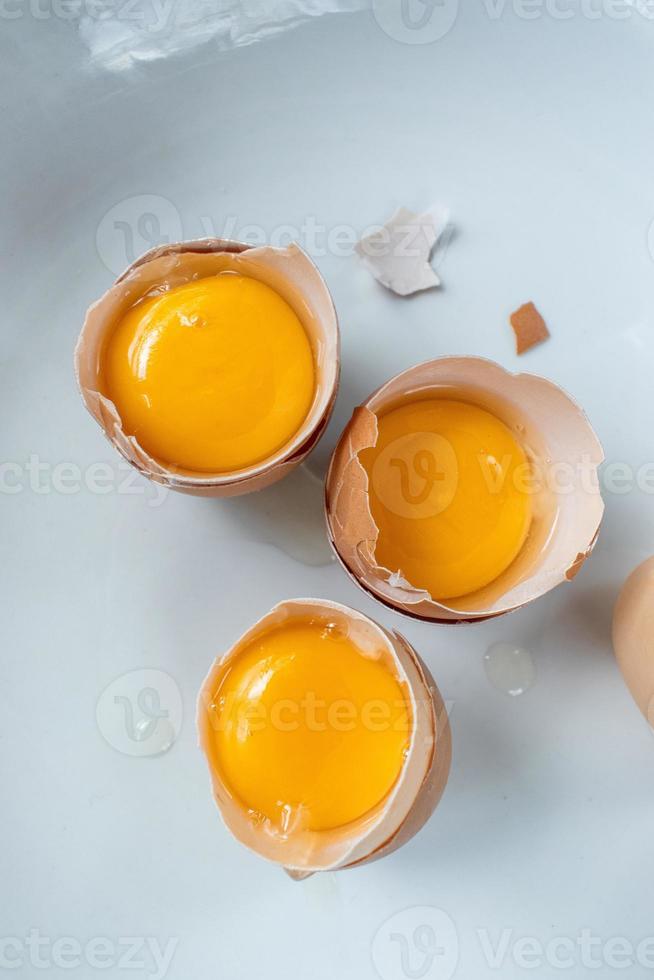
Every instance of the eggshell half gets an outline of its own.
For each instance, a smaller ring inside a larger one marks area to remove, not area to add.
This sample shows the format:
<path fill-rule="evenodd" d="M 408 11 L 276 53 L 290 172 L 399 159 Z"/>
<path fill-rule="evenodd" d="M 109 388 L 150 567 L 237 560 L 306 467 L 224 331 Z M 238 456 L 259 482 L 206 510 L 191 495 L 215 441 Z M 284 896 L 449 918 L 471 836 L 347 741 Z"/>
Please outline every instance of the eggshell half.
<path fill-rule="evenodd" d="M 604 457 L 602 448 L 583 411 L 561 388 L 542 378 L 527 374 L 514 375 L 489 360 L 473 357 L 444 357 L 415 366 L 387 382 L 355 410 L 334 451 L 326 480 L 325 504 L 329 537 L 336 553 L 349 575 L 368 593 L 395 610 L 422 620 L 445 623 L 464 623 L 498 616 L 520 607 L 575 576 L 595 545 L 604 509 L 597 470 Z M 377 416 L 409 397 L 428 397 L 437 392 L 448 392 L 485 408 L 507 424 L 525 450 L 541 489 L 533 497 L 533 519 L 528 539 L 515 561 L 498 579 L 479 591 L 447 604 L 436 601 L 427 591 L 414 587 L 399 571 L 381 567 L 374 558 L 379 531 L 370 511 L 367 474 L 357 456 L 363 449 L 377 445 Z"/>
<path fill-rule="evenodd" d="M 613 626 L 613 645 L 617 660 L 627 686 L 638 706 L 650 724 L 654 729 L 654 556 L 639 566 L 628 578 L 620 594 L 614 611 Z"/>
<path fill-rule="evenodd" d="M 75 373 L 85 405 L 120 454 L 145 476 L 171 489 L 200 496 L 223 497 L 245 494 L 275 483 L 301 463 L 316 445 L 326 428 L 335 402 L 340 368 L 339 335 L 336 313 L 326 285 L 315 265 L 298 245 L 292 244 L 285 248 L 251 247 L 242 243 L 216 239 L 174 243 L 153 249 L 133 263 L 104 296 L 89 309 L 75 351 Z M 198 474 L 154 458 L 145 451 L 136 438 L 125 433 L 116 405 L 99 391 L 99 371 L 104 344 L 116 324 L 134 304 L 146 296 L 215 274 L 229 269 L 259 279 L 277 291 L 293 308 L 305 327 L 313 348 L 316 367 L 316 394 L 308 416 L 291 441 L 271 457 L 250 467 L 232 473 Z"/>
<path fill-rule="evenodd" d="M 236 839 L 261 856 L 284 867 L 292 877 L 299 879 L 317 871 L 336 870 L 378 859 L 406 843 L 425 823 L 439 802 L 448 778 L 451 761 L 451 734 L 445 707 L 435 682 L 415 651 L 400 634 L 390 632 L 357 611 L 331 601 L 315 599 L 296 599 L 280 603 L 243 635 L 236 644 L 214 663 L 200 690 L 197 721 L 200 745 L 208 761 L 214 797 L 226 825 Z M 289 619 L 313 614 L 329 618 L 348 627 L 349 634 L 360 647 L 385 657 L 408 692 L 413 716 L 413 726 L 409 748 L 400 777 L 386 800 L 369 815 L 347 826 L 330 831 L 298 831 L 286 837 L 277 836 L 259 822 L 253 821 L 223 782 L 216 767 L 211 732 L 210 708 L 218 680 L 227 662 L 264 629 Z"/>

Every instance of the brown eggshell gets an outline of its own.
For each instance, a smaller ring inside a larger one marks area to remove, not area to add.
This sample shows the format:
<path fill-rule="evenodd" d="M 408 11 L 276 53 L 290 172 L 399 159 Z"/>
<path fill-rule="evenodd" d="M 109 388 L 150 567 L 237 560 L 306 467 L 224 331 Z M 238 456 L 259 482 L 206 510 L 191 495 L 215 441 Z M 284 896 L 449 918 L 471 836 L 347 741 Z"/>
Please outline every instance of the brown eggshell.
<path fill-rule="evenodd" d="M 450 772 L 452 756 L 451 731 L 447 711 L 439 690 L 429 670 L 413 648 L 399 632 L 393 630 L 393 635 L 399 644 L 405 648 L 407 655 L 414 658 L 425 688 L 429 693 L 432 701 L 435 736 L 435 747 L 439 746 L 438 751 L 433 751 L 429 767 L 411 810 L 394 835 L 383 846 L 358 863 L 367 863 L 385 856 L 400 848 L 421 830 L 436 808 L 444 792 Z"/>
<path fill-rule="evenodd" d="M 638 706 L 650 725 L 654 728 L 654 556 L 639 566 L 628 578 L 620 594 L 614 611 L 613 624 L 613 645 L 617 660 L 627 686 Z"/>
<path fill-rule="evenodd" d="M 280 603 L 242 636 L 235 645 L 214 663 L 200 691 L 197 719 L 200 745 L 208 761 L 214 796 L 226 826 L 238 840 L 260 855 L 280 865 L 295 879 L 300 880 L 317 871 L 344 869 L 378 859 L 406 843 L 424 824 L 439 802 L 448 778 L 451 761 L 451 735 L 446 710 L 435 682 L 413 648 L 398 634 L 390 632 L 354 609 L 325 600 L 297 599 Z M 264 629 L 293 617 L 315 615 L 345 624 L 358 645 L 388 659 L 407 691 L 413 714 L 412 734 L 403 769 L 393 790 L 373 813 L 350 825 L 330 831 L 301 831 L 282 839 L 263 829 L 261 824 L 248 818 L 242 805 L 234 799 L 220 777 L 215 760 L 211 729 L 210 710 L 218 680 L 230 659 Z"/>
<path fill-rule="evenodd" d="M 75 373 L 85 405 L 120 454 L 145 476 L 171 489 L 200 496 L 229 497 L 260 490 L 278 481 L 300 464 L 317 444 L 327 425 L 335 402 L 340 368 L 339 335 L 336 313 L 325 283 L 314 264 L 298 245 L 292 244 L 285 248 L 253 247 L 241 243 L 215 239 L 170 244 L 153 249 L 134 262 L 99 301 L 88 310 L 75 352 Z M 267 460 L 233 473 L 201 474 L 155 459 L 145 451 L 136 438 L 125 434 L 117 408 L 100 390 L 99 377 L 103 346 L 116 324 L 136 302 L 162 288 L 174 288 L 190 281 L 214 275 L 225 270 L 232 270 L 261 280 L 281 295 L 297 313 L 311 341 L 316 367 L 316 395 L 307 418 L 290 442 Z"/>
<path fill-rule="evenodd" d="M 464 623 L 496 617 L 528 603 L 559 584 L 573 578 L 594 547 L 603 513 L 597 470 L 604 457 L 602 448 L 583 411 L 561 388 L 543 378 L 526 374 L 513 375 L 490 360 L 473 357 L 444 357 L 412 367 L 387 383 L 355 410 L 334 451 L 326 480 L 325 504 L 329 537 L 339 560 L 357 584 L 387 606 L 418 619 L 442 623 Z M 381 567 L 374 556 L 378 533 L 369 505 L 368 476 L 357 456 L 364 449 L 377 445 L 377 417 L 406 398 L 450 391 L 488 410 L 507 424 L 525 450 L 533 471 L 539 473 L 541 488 L 533 497 L 533 521 L 527 541 L 513 564 L 496 581 L 472 594 L 445 605 L 407 581 L 399 571 Z M 559 469 L 563 468 L 567 483 L 561 487 Z"/>

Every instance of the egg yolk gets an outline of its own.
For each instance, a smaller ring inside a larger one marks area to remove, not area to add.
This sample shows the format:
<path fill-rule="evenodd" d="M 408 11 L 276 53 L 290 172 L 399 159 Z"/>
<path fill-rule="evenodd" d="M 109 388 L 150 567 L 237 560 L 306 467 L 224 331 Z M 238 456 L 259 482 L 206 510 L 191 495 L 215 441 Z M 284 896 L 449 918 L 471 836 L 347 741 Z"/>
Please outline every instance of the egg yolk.
<path fill-rule="evenodd" d="M 447 398 L 435 398 L 403 404 L 378 418 L 378 444 L 358 456 L 368 475 L 371 513 L 380 532 L 375 551 L 378 564 L 399 573 L 416 588 L 426 589 L 435 600 L 462 598 L 493 582 L 511 565 L 523 546 L 530 527 L 532 509 L 529 482 L 530 470 L 524 451 L 506 425 L 490 413 L 473 404 Z"/>
<path fill-rule="evenodd" d="M 269 286 L 250 277 L 230 272 L 194 281 L 137 303 L 118 323 L 103 354 L 102 385 L 105 395 L 115 403 L 126 433 L 135 437 L 149 454 L 167 464 L 201 472 L 232 472 L 265 460 L 286 445 L 306 419 L 315 393 L 314 361 L 310 341 L 297 315 L 285 300 Z"/>
<path fill-rule="evenodd" d="M 383 801 L 398 778 L 410 740 L 411 710 L 402 685 L 381 658 L 364 654 L 338 624 L 306 618 L 269 629 L 245 646 L 228 665 L 218 684 L 210 710 L 215 763 L 226 786 L 257 819 L 265 819 L 277 832 L 291 833 L 295 830 L 321 831 L 338 827 L 359 819 Z"/>

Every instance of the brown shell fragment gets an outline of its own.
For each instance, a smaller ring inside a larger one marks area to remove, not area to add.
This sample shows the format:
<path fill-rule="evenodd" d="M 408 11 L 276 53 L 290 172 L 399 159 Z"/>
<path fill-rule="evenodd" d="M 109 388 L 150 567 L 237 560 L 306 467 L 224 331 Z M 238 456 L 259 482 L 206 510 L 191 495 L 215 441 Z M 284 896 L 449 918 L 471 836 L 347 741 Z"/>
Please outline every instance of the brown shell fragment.
<path fill-rule="evenodd" d="M 574 561 L 566 572 L 566 578 L 568 581 L 572 581 L 580 571 L 588 556 L 589 552 L 587 551 L 577 555 Z"/>
<path fill-rule="evenodd" d="M 523 305 L 510 316 L 510 322 L 516 336 L 516 354 L 521 355 L 549 338 L 550 333 L 544 320 L 532 301 Z"/>
<path fill-rule="evenodd" d="M 393 631 L 395 637 L 417 661 L 425 686 L 431 697 L 435 735 L 434 748 L 429 766 L 411 812 L 392 837 L 385 844 L 372 854 L 358 863 L 367 863 L 385 856 L 400 848 L 421 830 L 433 813 L 441 799 L 446 787 L 452 760 L 451 730 L 447 710 L 437 686 L 429 670 L 403 636 L 398 631 Z"/>

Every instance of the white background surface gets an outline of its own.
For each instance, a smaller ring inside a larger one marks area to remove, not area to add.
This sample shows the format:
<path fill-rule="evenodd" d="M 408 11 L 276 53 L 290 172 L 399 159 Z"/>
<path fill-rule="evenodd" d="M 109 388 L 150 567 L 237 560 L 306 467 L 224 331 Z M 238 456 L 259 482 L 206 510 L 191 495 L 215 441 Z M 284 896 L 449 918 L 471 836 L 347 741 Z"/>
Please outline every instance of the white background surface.
<path fill-rule="evenodd" d="M 157 974 L 143 950 L 141 970 L 128 970 L 110 956 L 108 968 L 57 966 L 51 943 L 67 936 L 83 945 L 93 937 L 177 940 L 169 980 L 283 980 L 395 980 L 537 976 L 647 977 L 654 971 L 641 962 L 617 971 L 607 940 L 652 937 L 654 737 L 630 700 L 611 655 L 611 606 L 627 571 L 654 551 L 654 495 L 639 491 L 606 494 L 607 514 L 597 551 L 576 580 L 513 616 L 475 627 L 439 628 L 399 619 L 359 592 L 336 564 L 306 565 L 321 560 L 320 485 L 308 477 L 292 489 L 225 503 L 170 495 L 154 507 L 153 490 L 137 478 L 125 493 L 126 473 L 81 404 L 72 375 L 72 351 L 85 309 L 130 257 L 121 220 L 136 232 L 141 214 L 155 213 L 163 234 L 198 235 L 259 225 L 271 237 L 281 225 L 351 226 L 359 234 L 403 204 L 416 210 L 436 202 L 449 206 L 457 231 L 438 267 L 445 287 L 403 302 L 382 290 L 354 257 L 313 251 L 333 293 L 342 325 L 343 377 L 335 418 L 310 467 L 320 469 L 353 407 L 387 377 L 420 360 L 449 352 L 490 356 L 509 368 L 543 374 L 566 387 L 585 407 L 611 460 L 637 467 L 653 459 L 654 261 L 647 244 L 654 211 L 654 23 L 632 9 L 624 21 L 610 16 L 518 17 L 510 4 L 494 19 L 480 2 L 470 2 L 445 37 L 430 44 L 404 44 L 382 31 L 371 11 L 325 17 L 257 45 L 222 51 L 213 43 L 124 71 L 96 64 L 74 23 L 29 12 L 0 21 L 2 381 L 2 496 L 2 660 L 0 752 L 3 766 L 0 926 L 6 957 L 22 957 L 14 976 L 145 977 Z M 323 596 L 351 604 L 403 631 L 428 662 L 451 709 L 455 761 L 446 795 L 427 828 L 402 851 L 370 867 L 295 883 L 230 840 L 214 808 L 193 722 L 195 694 L 211 660 L 276 601 L 297 595 Z M 184 722 L 170 752 L 134 758 L 107 744 L 96 723 L 96 702 L 116 677 L 145 668 L 167 672 L 181 696 Z M 488 682 L 483 654 L 497 640 L 531 649 L 537 678 L 523 696 L 512 698 Z M 518 361 L 507 314 L 532 298 L 550 323 L 552 340 Z M 560 971 L 549 952 L 529 971 L 514 960 L 515 942 L 567 937 L 573 965 Z M 76 489 L 75 475 L 105 460 L 115 474 L 108 494 Z M 415 929 L 436 923 L 443 955 L 423 956 Z M 495 947 L 505 931 L 506 957 L 497 970 L 484 954 L 484 934 Z M 24 941 L 34 928 L 47 940 L 40 970 Z M 577 941 L 585 928 L 595 937 L 592 968 Z M 24 469 L 32 454 L 47 467 L 34 477 Z M 61 462 L 75 464 L 61 493 Z"/>

